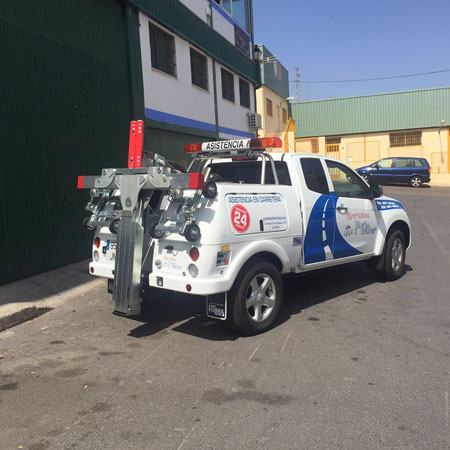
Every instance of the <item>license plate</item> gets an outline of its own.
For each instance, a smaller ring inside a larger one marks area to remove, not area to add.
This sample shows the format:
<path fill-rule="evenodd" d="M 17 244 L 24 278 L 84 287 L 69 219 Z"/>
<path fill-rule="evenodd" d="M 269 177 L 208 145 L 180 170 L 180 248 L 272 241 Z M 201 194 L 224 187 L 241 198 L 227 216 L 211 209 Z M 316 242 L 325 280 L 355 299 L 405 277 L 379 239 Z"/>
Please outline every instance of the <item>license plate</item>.
<path fill-rule="evenodd" d="M 115 259 L 116 254 L 117 242 L 114 240 L 107 240 L 106 242 L 105 251 L 104 251 L 106 259 L 108 259 L 110 261 L 114 261 Z"/>
<path fill-rule="evenodd" d="M 206 297 L 206 306 L 207 316 L 214 319 L 222 320 L 226 320 L 227 316 L 227 293 L 222 293 L 218 294 L 211 295 Z"/>

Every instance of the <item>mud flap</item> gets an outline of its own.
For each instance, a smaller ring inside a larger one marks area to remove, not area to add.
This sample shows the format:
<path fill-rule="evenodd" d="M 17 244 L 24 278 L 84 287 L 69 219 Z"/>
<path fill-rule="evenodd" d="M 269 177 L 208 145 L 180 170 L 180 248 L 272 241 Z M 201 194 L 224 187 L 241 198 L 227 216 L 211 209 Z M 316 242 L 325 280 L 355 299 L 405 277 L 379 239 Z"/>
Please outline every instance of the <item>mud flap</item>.
<path fill-rule="evenodd" d="M 218 320 L 226 320 L 227 316 L 227 292 L 206 296 L 206 307 L 207 317 Z"/>

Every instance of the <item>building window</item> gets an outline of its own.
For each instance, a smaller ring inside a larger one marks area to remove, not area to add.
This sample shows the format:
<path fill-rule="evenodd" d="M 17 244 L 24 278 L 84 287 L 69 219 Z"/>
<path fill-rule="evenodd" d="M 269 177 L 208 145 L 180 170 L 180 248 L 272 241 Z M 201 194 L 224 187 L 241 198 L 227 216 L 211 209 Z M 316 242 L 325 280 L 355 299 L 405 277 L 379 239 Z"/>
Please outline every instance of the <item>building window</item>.
<path fill-rule="evenodd" d="M 249 83 L 244 80 L 240 78 L 239 79 L 239 83 L 240 101 L 240 105 L 246 107 L 246 108 L 250 108 L 250 88 Z"/>
<path fill-rule="evenodd" d="M 176 77 L 175 43 L 174 37 L 153 24 L 149 23 L 151 58 L 151 63 L 152 67 L 163 72 Z"/>
<path fill-rule="evenodd" d="M 190 50 L 191 66 L 191 74 L 192 84 L 201 88 L 208 91 L 208 77 L 207 58 L 202 54 L 198 52 L 191 48 Z"/>
<path fill-rule="evenodd" d="M 390 133 L 389 138 L 390 136 L 390 147 L 402 147 L 422 145 L 421 144 L 422 131 L 407 131 L 405 132 Z"/>
<path fill-rule="evenodd" d="M 273 112 L 272 101 L 268 99 L 266 99 L 266 103 L 267 115 L 269 116 L 273 116 Z"/>
<path fill-rule="evenodd" d="M 326 144 L 340 144 L 341 142 L 341 137 L 339 136 L 334 136 L 330 137 L 326 137 L 325 140 Z"/>
<path fill-rule="evenodd" d="M 332 153 L 334 154 L 330 156 L 334 156 L 339 157 L 337 152 L 339 152 L 341 140 L 341 137 L 337 136 L 334 136 L 330 137 L 326 137 L 325 140 L 325 145 L 326 153 Z"/>
<path fill-rule="evenodd" d="M 234 78 L 233 74 L 223 68 L 221 68 L 222 90 L 222 97 L 233 102 L 235 101 L 234 84 Z"/>
<path fill-rule="evenodd" d="M 250 30 L 250 15 L 249 0 L 214 0 L 219 5 L 232 16 L 239 25 L 249 32 Z"/>
<path fill-rule="evenodd" d="M 282 108 L 282 117 L 283 123 L 286 123 L 287 121 L 287 110 L 284 108 Z"/>

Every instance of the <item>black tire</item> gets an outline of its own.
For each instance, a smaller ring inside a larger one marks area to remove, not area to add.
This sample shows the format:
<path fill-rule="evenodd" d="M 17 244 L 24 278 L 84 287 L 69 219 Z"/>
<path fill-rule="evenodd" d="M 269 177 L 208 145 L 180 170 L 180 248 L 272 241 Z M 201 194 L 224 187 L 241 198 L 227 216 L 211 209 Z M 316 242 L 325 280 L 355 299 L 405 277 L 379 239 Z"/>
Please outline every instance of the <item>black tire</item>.
<path fill-rule="evenodd" d="M 405 239 L 403 234 L 399 229 L 395 229 L 390 232 L 387 238 L 382 258 L 382 268 L 376 271 L 381 278 L 387 281 L 392 281 L 398 279 L 403 275 L 406 251 Z"/>
<path fill-rule="evenodd" d="M 276 267 L 271 263 L 263 259 L 254 259 L 246 264 L 241 270 L 232 288 L 228 293 L 227 321 L 230 326 L 240 333 L 247 335 L 254 335 L 268 330 L 274 323 L 277 318 L 282 303 L 283 295 L 283 287 L 280 273 Z M 249 305 L 249 300 L 252 295 L 254 296 L 255 286 L 261 288 L 264 282 L 266 283 L 266 288 L 256 293 L 256 300 L 253 305 Z"/>
<path fill-rule="evenodd" d="M 416 188 L 421 187 L 423 182 L 421 177 L 419 176 L 412 176 L 409 181 L 409 185 Z"/>

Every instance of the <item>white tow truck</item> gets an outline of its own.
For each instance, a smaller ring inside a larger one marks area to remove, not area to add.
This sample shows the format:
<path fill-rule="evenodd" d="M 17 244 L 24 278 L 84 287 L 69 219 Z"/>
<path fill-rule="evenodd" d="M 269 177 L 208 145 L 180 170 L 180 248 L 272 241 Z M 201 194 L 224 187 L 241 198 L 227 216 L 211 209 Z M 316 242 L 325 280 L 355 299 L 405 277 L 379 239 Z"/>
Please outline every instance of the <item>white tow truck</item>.
<path fill-rule="evenodd" d="M 162 157 L 154 156 L 148 168 L 104 169 L 101 177 L 83 177 L 78 187 L 91 187 L 91 200 L 86 208 L 93 214 L 87 221 L 87 227 L 96 230 L 90 272 L 95 275 L 108 277 L 115 304 L 115 311 L 129 316 L 140 313 L 143 288 L 160 289 L 205 296 L 207 316 L 226 321 L 242 334 L 256 334 L 269 329 L 275 322 L 283 301 L 282 274 L 304 272 L 365 259 L 386 280 L 396 280 L 403 274 L 406 250 L 411 244 L 410 222 L 405 210 L 399 201 L 384 196 L 380 185 L 370 186 L 352 169 L 338 160 L 320 155 L 291 153 L 269 153 L 267 149 L 282 146 L 278 137 L 210 142 L 186 145 L 185 152 L 194 158 L 186 174 L 168 166 Z"/>

